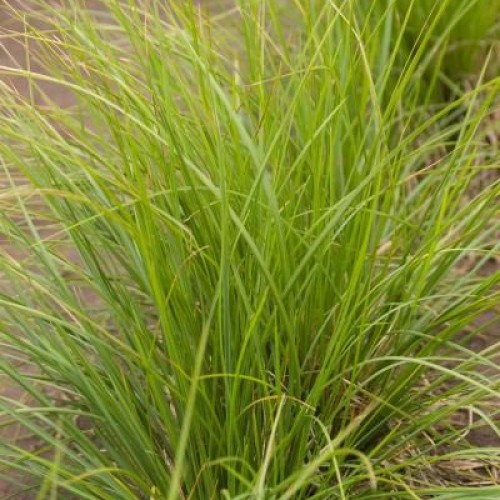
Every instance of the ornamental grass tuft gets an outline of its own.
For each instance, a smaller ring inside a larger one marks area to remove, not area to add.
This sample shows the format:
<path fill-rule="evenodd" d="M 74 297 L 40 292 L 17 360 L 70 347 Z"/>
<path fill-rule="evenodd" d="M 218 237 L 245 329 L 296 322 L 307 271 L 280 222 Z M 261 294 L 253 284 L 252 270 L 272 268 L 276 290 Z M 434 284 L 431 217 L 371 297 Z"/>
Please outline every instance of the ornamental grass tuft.
<path fill-rule="evenodd" d="M 79 0 L 65 0 L 57 7 L 42 1 L 23 20 L 24 31 L 17 35 L 41 69 L 0 66 L 0 207 L 0 373 L 23 391 L 23 398 L 0 398 L 2 426 L 19 428 L 19 439 L 4 439 L 0 446 L 0 474 L 39 498 L 128 499 L 197 499 L 498 498 L 499 448 L 475 446 L 468 434 L 478 424 L 498 433 L 498 344 L 474 351 L 471 346 L 486 325 L 475 320 L 499 305 L 499 272 L 479 275 L 485 264 L 499 254 L 498 179 L 472 192 L 476 177 L 498 169 L 500 154 L 486 138 L 485 125 L 497 105 L 500 78 L 489 76 L 496 57 L 489 51 L 469 88 L 456 84 L 449 100 L 436 102 L 436 88 L 446 84 L 447 52 L 453 28 L 476 18 L 475 2 L 442 1 L 412 44 L 415 14 L 393 2 L 244 0 L 220 10 L 161 0 L 103 0 L 104 9 L 91 11 Z M 71 94 L 72 106 L 62 107 L 51 100 L 46 85 Z M 23 98 L 5 82 L 12 77 L 26 81 L 30 92 Z M 481 463 L 480 471 L 467 472 L 461 463 Z M 22 446 L 25 436 L 35 440 L 35 447 Z M 456 415 L 472 416 L 464 425 Z"/>

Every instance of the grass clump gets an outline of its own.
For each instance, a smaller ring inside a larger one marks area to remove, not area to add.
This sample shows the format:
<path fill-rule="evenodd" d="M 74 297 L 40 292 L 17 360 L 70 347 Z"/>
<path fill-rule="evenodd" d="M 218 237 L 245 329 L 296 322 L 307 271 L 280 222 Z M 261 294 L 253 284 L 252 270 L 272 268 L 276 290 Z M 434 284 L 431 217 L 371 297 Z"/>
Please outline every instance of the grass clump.
<path fill-rule="evenodd" d="M 105 0 L 105 12 L 88 12 L 77 1 L 64 1 L 64 9 L 43 6 L 25 25 L 24 42 L 36 45 L 43 72 L 1 68 L 2 74 L 28 78 L 32 98 L 22 98 L 5 85 L 1 86 L 0 155 L 6 187 L 2 192 L 1 234 L 6 242 L 1 255 L 0 333 L 5 352 L 0 367 L 5 376 L 25 389 L 30 401 L 2 399 L 2 413 L 38 439 L 39 447 L 31 451 L 12 441 L 3 442 L 0 457 L 6 478 L 17 470 L 34 478 L 40 496 L 115 499 L 155 498 L 407 498 L 470 494 L 470 486 L 479 480 L 488 485 L 481 494 L 499 495 L 500 488 L 487 473 L 498 465 L 498 448 L 476 448 L 466 440 L 469 428 L 457 424 L 453 417 L 466 410 L 498 432 L 490 404 L 498 395 L 497 346 L 472 353 L 468 340 L 481 332 L 474 319 L 498 303 L 498 273 L 479 279 L 476 271 L 496 253 L 498 181 L 485 186 L 464 205 L 463 196 L 478 173 L 496 168 L 499 153 L 485 145 L 480 126 L 494 107 L 500 79 L 485 79 L 485 66 L 474 89 L 445 104 L 428 106 L 420 80 L 435 46 L 439 14 L 409 58 L 403 47 L 409 14 L 401 26 L 394 2 L 381 11 L 360 2 L 244 2 L 210 19 L 189 3 L 167 7 L 163 1 Z M 483 474 L 452 481 L 436 472 L 450 464 L 474 460 L 482 464 Z M 74 94 L 75 105 L 62 110 L 43 92 L 48 82 Z M 459 274 L 456 267 L 473 251 L 480 259 Z"/>
<path fill-rule="evenodd" d="M 433 36 L 437 39 L 441 38 L 445 42 L 435 46 L 437 58 L 442 57 L 440 64 L 443 75 L 456 83 L 456 79 L 471 78 L 480 70 L 489 51 L 494 50 L 498 56 L 498 48 L 500 17 L 500 0 L 484 0 L 445 2 L 436 2 L 432 0 L 397 0 L 398 14 L 403 17 L 411 11 L 407 34 L 411 44 L 418 44 L 418 40 L 432 24 L 436 22 Z M 492 67 L 492 72 L 498 71 L 498 63 Z"/>

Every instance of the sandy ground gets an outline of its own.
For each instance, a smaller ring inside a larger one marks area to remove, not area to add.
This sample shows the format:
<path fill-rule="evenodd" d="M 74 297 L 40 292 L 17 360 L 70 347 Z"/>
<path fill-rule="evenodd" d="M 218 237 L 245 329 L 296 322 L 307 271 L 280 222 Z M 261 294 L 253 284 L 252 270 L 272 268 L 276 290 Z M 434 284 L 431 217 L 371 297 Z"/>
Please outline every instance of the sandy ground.
<path fill-rule="evenodd" d="M 2 30 L 9 29 L 22 31 L 22 24 L 13 22 L 9 18 L 7 5 L 22 8 L 23 0 L 0 0 L 0 66 L 24 66 L 26 59 L 26 51 L 30 49 L 24 44 L 14 40 L 2 37 Z M 34 491 L 20 492 L 18 487 L 14 487 L 5 481 L 0 481 L 0 500 L 11 498 L 31 500 L 37 496 Z M 500 328 L 491 327 L 474 341 L 473 348 L 479 350 L 500 341 Z M 488 429 L 474 431 L 471 437 L 475 444 L 485 446 L 500 445 L 500 439 Z M 44 90 L 59 106 L 69 106 L 72 101 L 71 96 L 57 87 L 49 84 L 44 86 Z M 0 396 L 20 399 L 25 398 L 25 394 L 18 388 L 0 379 Z M 0 439 L 11 439 L 19 438 L 22 431 L 16 428 L 10 427 L 0 430 Z M 8 83 L 14 85 L 18 92 L 24 95 L 28 95 L 28 85 L 24 79 L 10 79 Z M 28 438 L 21 442 L 25 447 L 32 448 L 36 444 L 32 439 Z M 98 0 L 87 0 L 88 5 L 92 8 L 96 8 L 99 4 Z M 12 251 L 12 249 L 8 249 L 8 242 L 0 240 L 0 249 Z M 494 313 L 484 316 L 483 321 L 491 320 Z M 492 263 L 487 272 L 493 272 L 497 266 Z M 34 63 L 31 68 L 37 72 L 40 68 Z M 0 178 L 0 191 L 2 185 Z M 58 0 L 48 0 L 54 2 Z M 5 81 L 5 77 L 0 76 Z M 29 487 L 29 483 L 24 486 Z"/>

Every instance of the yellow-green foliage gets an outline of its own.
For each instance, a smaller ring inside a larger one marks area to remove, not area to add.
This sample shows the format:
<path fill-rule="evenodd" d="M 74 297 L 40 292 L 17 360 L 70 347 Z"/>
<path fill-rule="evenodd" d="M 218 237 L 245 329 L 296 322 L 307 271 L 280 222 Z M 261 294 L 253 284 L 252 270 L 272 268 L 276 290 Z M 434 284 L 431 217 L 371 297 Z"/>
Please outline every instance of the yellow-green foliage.
<path fill-rule="evenodd" d="M 443 68 L 447 76 L 455 78 L 466 76 L 477 70 L 482 66 L 491 47 L 498 43 L 498 26 L 500 19 L 500 0 L 397 0 L 397 6 L 401 21 L 409 13 L 408 25 L 411 43 L 418 43 L 419 37 L 435 23 L 434 37 L 438 38 L 443 37 L 446 51 Z"/>
<path fill-rule="evenodd" d="M 500 304 L 500 272 L 479 278 L 481 265 L 500 255 L 498 208 L 500 182 L 492 182 L 469 195 L 475 177 L 497 170 L 500 152 L 484 141 L 482 129 L 500 94 L 500 77 L 486 78 L 443 103 L 430 105 L 444 47 L 437 26 L 424 30 L 414 51 L 410 51 L 395 0 L 238 0 L 239 8 L 208 17 L 189 0 L 101 0 L 104 12 L 90 12 L 84 0 L 22 0 L 34 7 L 29 15 L 12 7 L 22 44 L 39 47 L 26 68 L 0 66 L 0 82 L 23 78 L 31 93 L 26 97 L 0 83 L 0 381 L 24 390 L 26 397 L 1 395 L 0 480 L 16 482 L 27 498 L 123 500 L 243 500 L 499 498 L 500 446 L 478 449 L 467 440 L 480 425 L 496 436 L 500 382 L 496 345 L 473 353 L 468 346 L 483 343 L 484 316 Z M 72 94 L 75 106 L 62 109 L 45 97 L 47 85 Z M 464 0 L 442 0 L 441 6 L 460 6 L 453 16 L 468 16 Z M 463 268 L 474 254 L 478 263 Z"/>

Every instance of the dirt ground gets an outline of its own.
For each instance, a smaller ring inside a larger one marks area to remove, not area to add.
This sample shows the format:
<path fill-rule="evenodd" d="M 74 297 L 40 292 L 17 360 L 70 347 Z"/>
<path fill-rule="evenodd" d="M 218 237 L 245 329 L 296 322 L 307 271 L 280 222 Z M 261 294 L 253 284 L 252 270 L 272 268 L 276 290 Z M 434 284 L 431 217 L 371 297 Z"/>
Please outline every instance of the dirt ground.
<path fill-rule="evenodd" d="M 14 30 L 22 33 L 24 27 L 18 22 L 13 22 L 8 13 L 8 6 L 22 8 L 23 0 L 0 0 L 0 66 L 25 66 L 26 54 L 29 47 L 20 40 L 5 38 L 5 30 Z M 477 350 L 483 349 L 500 341 L 500 328 L 496 325 L 490 327 L 482 334 L 474 340 L 473 348 Z M 11 498 L 30 500 L 36 498 L 36 493 L 32 491 L 20 492 L 18 488 L 4 481 L 0 481 L 0 500 Z M 480 446 L 500 446 L 500 438 L 486 428 L 474 431 L 470 436 L 471 441 Z M 71 95 L 50 84 L 43 87 L 45 91 L 59 106 L 69 106 L 72 102 Z M 20 399 L 25 398 L 25 394 L 18 388 L 0 379 L 0 397 L 4 397 Z M 0 79 L 5 82 L 14 85 L 18 92 L 23 95 L 27 95 L 29 90 L 26 81 L 22 79 L 12 79 L 7 81 L 5 77 L 0 74 Z M 0 425 L 0 439 L 18 439 L 20 430 L 12 427 L 7 427 L 2 430 Z M 13 251 L 8 242 L 0 240 L 0 251 Z M 499 265 L 491 262 L 483 272 L 488 273 L 495 272 Z M 483 317 L 480 321 L 485 322 L 491 321 L 498 313 L 493 311 Z M 21 442 L 23 446 L 30 448 L 37 444 L 28 438 Z M 90 8 L 98 8 L 99 0 L 86 0 Z M 31 68 L 37 72 L 40 68 L 34 63 Z M 0 193 L 2 188 L 2 181 L 0 177 Z M 24 485 L 29 489 L 29 484 Z M 53 2 L 57 0 L 47 0 Z"/>

